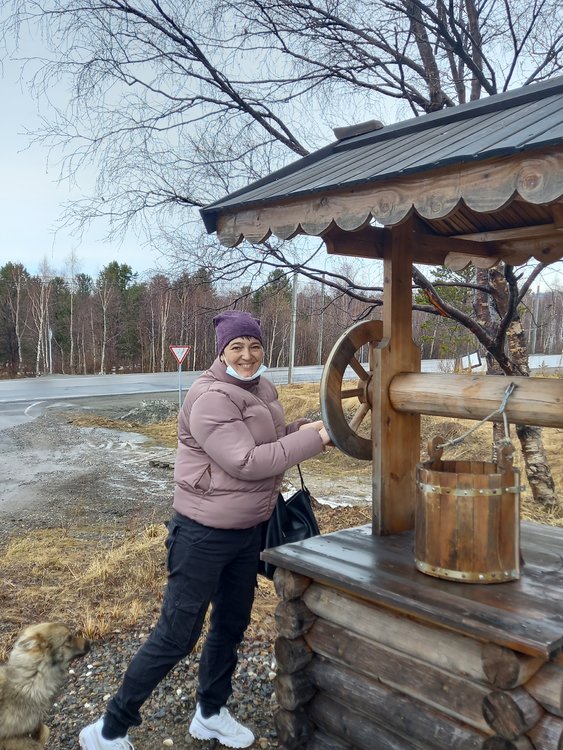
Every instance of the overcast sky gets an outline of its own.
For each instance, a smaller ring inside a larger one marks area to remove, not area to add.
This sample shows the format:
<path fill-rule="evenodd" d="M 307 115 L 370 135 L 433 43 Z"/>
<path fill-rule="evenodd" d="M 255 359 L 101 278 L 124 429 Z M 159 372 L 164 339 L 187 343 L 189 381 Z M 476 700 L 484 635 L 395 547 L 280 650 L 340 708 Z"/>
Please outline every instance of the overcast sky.
<path fill-rule="evenodd" d="M 0 122 L 0 243 L 0 266 L 10 261 L 23 263 L 30 273 L 35 273 L 45 257 L 54 270 L 62 275 L 69 256 L 73 250 L 77 256 L 80 271 L 95 276 L 102 267 L 113 260 L 130 265 L 134 272 L 142 273 L 151 269 L 158 261 L 157 253 L 151 253 L 145 248 L 139 249 L 140 244 L 134 236 L 129 236 L 122 245 L 103 242 L 104 230 L 102 226 L 93 228 L 81 238 L 72 236 L 64 228 L 57 232 L 64 203 L 72 198 L 80 198 L 82 194 L 79 189 L 57 184 L 58 166 L 47 167 L 47 150 L 37 144 L 28 149 L 29 139 L 24 133 L 26 128 L 31 129 L 38 123 L 37 106 L 31 94 L 22 91 L 17 79 L 18 71 L 15 67 L 4 67 L 4 73 L 0 80 L 3 104 Z M 87 192 L 89 186 L 83 186 L 83 193 Z"/>

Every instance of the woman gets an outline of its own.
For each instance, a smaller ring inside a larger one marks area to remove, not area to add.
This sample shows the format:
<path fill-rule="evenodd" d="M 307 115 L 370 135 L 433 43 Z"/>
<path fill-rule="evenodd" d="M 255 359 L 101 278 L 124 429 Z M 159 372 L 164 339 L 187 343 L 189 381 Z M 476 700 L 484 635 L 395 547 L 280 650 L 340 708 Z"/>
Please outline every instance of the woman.
<path fill-rule="evenodd" d="M 174 518 L 170 522 L 167 542 L 169 575 L 159 622 L 130 664 L 118 693 L 111 699 L 104 717 L 80 731 L 80 743 L 82 750 L 132 750 L 128 729 L 141 723 L 139 708 L 169 671 L 191 652 L 200 635 L 207 610 L 212 605 L 209 631 L 200 657 L 196 710 L 188 731 L 195 739 L 216 740 L 232 748 L 246 748 L 254 742 L 254 734 L 229 714 L 226 704 L 232 692 L 231 679 L 237 663 L 237 648 L 249 623 L 255 588 L 263 523 L 271 516 L 286 469 L 323 451 L 330 439 L 322 422 L 308 422 L 305 418 L 286 426 L 276 389 L 269 380 L 260 377 L 265 369 L 262 332 L 258 321 L 246 312 L 226 311 L 214 318 L 218 357 L 190 388 L 179 415 L 178 446 L 175 468 Z"/>

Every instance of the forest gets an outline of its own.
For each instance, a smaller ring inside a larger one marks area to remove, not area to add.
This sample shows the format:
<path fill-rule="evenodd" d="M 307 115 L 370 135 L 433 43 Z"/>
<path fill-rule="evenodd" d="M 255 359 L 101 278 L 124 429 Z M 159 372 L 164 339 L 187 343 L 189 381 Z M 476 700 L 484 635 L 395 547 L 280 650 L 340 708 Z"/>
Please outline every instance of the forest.
<path fill-rule="evenodd" d="M 141 280 L 129 265 L 112 261 L 95 278 L 83 273 L 60 277 L 47 269 L 31 275 L 21 263 L 9 262 L 0 267 L 0 373 L 2 377 L 35 376 L 46 374 L 92 374 L 171 371 L 178 366 L 169 350 L 170 345 L 190 345 L 190 353 L 183 366 L 192 371 L 206 368 L 215 356 L 212 319 L 221 309 L 236 308 L 250 311 L 261 320 L 265 334 L 266 360 L 271 367 L 289 366 L 292 315 L 296 322 L 294 365 L 322 364 L 339 336 L 357 320 L 380 317 L 380 300 L 375 290 L 369 302 L 354 298 L 331 286 L 275 269 L 260 283 L 247 284 L 221 283 L 205 268 L 175 276 L 159 273 Z M 454 320 L 418 310 L 426 301 L 423 291 L 413 287 L 414 339 L 421 348 L 423 359 L 455 359 L 480 349 L 473 335 Z M 563 289 L 540 291 L 539 287 L 524 297 L 519 312 L 530 353 L 559 354 L 563 351 Z M 444 286 L 443 295 L 449 295 L 456 306 L 470 315 L 475 299 L 471 287 Z M 291 294 L 295 277 L 298 281 L 294 303 Z"/>

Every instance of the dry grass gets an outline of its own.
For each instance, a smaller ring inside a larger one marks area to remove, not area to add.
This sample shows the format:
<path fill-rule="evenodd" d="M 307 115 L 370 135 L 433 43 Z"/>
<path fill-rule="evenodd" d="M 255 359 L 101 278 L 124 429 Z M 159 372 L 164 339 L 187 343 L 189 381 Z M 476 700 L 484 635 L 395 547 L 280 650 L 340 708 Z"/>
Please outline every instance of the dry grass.
<path fill-rule="evenodd" d="M 128 526 L 77 528 L 45 529 L 14 538 L 0 554 L 0 564 L 3 574 L 0 584 L 0 610 L 3 616 L 0 631 L 0 657 L 4 658 L 16 633 L 24 624 L 45 619 L 58 619 L 70 622 L 90 638 L 102 638 L 112 631 L 150 626 L 159 610 L 165 576 L 163 548 L 166 532 L 163 524 L 141 524 L 134 518 Z M 314 487 L 314 475 L 325 477 L 370 476 L 371 464 L 352 459 L 334 449 L 307 463 L 307 475 Z M 303 415 L 319 419 L 318 385 L 304 384 L 279 388 L 288 421 Z M 258 638 L 271 638 L 274 632 L 273 612 L 277 603 L 272 583 L 261 579 L 249 633 Z M 323 533 L 368 523 L 371 519 L 370 507 L 330 508 L 316 504 L 316 513 Z M 176 421 L 157 425 L 141 426 L 87 416 L 70 420 L 78 426 L 88 424 L 134 430 L 152 436 L 159 444 L 176 446 Z M 447 453 L 449 459 L 468 455 L 477 460 L 486 460 L 490 453 L 490 426 L 486 425 L 467 438 L 458 448 Z M 544 430 L 544 439 L 560 495 L 563 495 L 563 430 Z M 448 438 L 458 437 L 475 424 L 471 422 L 423 418 L 423 445 L 436 433 Z M 533 504 L 526 492 L 522 505 L 522 517 L 544 523 L 563 526 L 563 520 L 551 517 Z"/>
<path fill-rule="evenodd" d="M 164 578 L 164 558 L 162 551 L 166 531 L 163 525 L 150 524 L 140 528 L 130 528 L 126 530 L 90 528 L 54 529 L 39 530 L 22 537 L 13 538 L 0 557 L 3 576 L 0 585 L 0 603 L 4 631 L 0 636 L 0 654 L 4 650 L 7 640 L 26 623 L 49 619 L 71 622 L 87 637 L 98 638 L 117 628 L 132 627 L 157 608 Z"/>
<path fill-rule="evenodd" d="M 118 630 L 146 627 L 155 620 L 159 610 L 165 581 L 164 548 L 166 529 L 162 523 L 121 530 L 114 528 L 45 529 L 12 539 L 0 556 L 0 564 L 3 574 L 0 584 L 0 608 L 3 614 L 0 635 L 0 658 L 4 659 L 17 632 L 27 623 L 45 620 L 60 620 L 73 623 L 75 628 L 91 639 L 98 639 Z M 260 639 L 273 637 L 273 613 L 277 603 L 272 584 L 261 578 L 250 628 L 251 635 Z M 368 523 L 371 514 L 368 508 L 335 510 L 317 505 L 316 512 L 322 532 Z"/>

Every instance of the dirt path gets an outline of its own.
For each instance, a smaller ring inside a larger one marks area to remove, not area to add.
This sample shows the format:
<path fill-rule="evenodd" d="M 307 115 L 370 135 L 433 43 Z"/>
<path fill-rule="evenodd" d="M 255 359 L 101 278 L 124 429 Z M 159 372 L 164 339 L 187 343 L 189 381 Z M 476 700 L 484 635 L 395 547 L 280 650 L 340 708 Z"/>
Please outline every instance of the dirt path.
<path fill-rule="evenodd" d="M 78 427 L 68 423 L 73 410 L 58 411 L 51 410 L 31 421 L 0 432 L 0 541 L 19 531 L 43 527 L 64 527 L 70 523 L 84 525 L 99 524 L 103 526 L 130 516 L 144 516 L 146 521 L 165 520 L 170 517 L 173 486 L 173 474 L 169 467 L 173 452 L 141 434 L 94 426 Z M 305 479 L 312 493 L 320 502 L 330 505 L 363 505 L 370 502 L 371 484 L 368 477 L 359 475 L 339 477 L 323 475 L 323 468 L 310 461 L 304 467 Z M 294 468 L 286 476 L 294 485 L 299 480 Z M 112 417 L 119 418 L 121 412 L 115 412 Z"/>
<path fill-rule="evenodd" d="M 33 421 L 0 432 L 0 520 L 0 539 L 16 530 L 50 526 L 64 526 L 69 523 L 104 523 L 130 514 L 143 512 L 164 517 L 169 516 L 172 490 L 172 471 L 149 466 L 149 460 L 169 452 L 140 434 L 93 427 L 75 427 L 67 423 L 68 412 L 61 414 L 49 412 Z"/>

